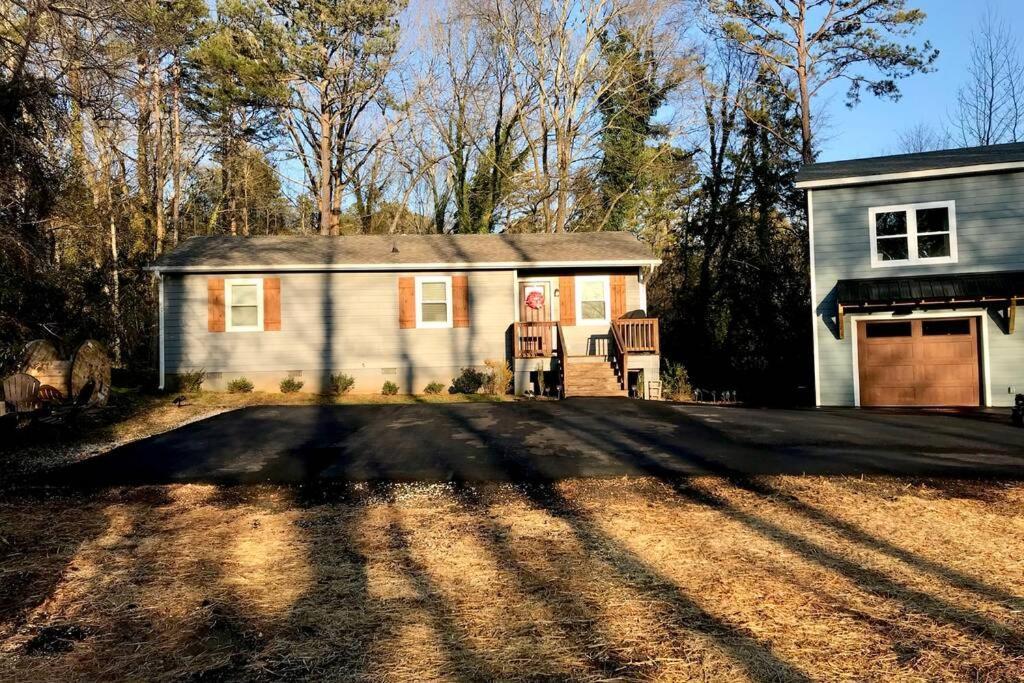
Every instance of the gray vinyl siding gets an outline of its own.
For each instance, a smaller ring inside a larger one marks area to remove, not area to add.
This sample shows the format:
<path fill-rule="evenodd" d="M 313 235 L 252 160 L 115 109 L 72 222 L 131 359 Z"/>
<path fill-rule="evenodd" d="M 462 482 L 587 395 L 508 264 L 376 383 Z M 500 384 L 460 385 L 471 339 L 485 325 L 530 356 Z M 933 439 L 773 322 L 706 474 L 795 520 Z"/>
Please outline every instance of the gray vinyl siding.
<path fill-rule="evenodd" d="M 836 337 L 834 288 L 838 280 L 875 277 L 884 278 L 915 275 L 1024 270 L 1024 173 L 1005 173 L 954 178 L 940 178 L 910 182 L 812 190 L 816 300 L 815 305 L 815 333 L 818 341 L 820 398 L 822 405 L 854 405 L 854 392 L 851 326 L 847 326 L 846 339 L 840 340 Z M 956 202 L 958 257 L 957 263 L 872 268 L 868 210 L 873 207 L 951 200 Z M 1024 334 L 1018 329 L 1015 335 L 1006 335 L 994 312 L 986 315 L 983 333 L 987 335 L 991 378 L 990 392 L 993 405 L 1011 405 L 1013 396 L 1007 392 L 1010 385 L 1024 391 Z"/>
<path fill-rule="evenodd" d="M 307 389 L 312 389 L 329 372 L 345 372 L 356 377 L 358 391 L 378 391 L 386 378 L 398 383 L 402 391 L 419 392 L 432 378 L 447 382 L 462 366 L 482 366 L 486 359 L 506 359 L 506 338 L 513 311 L 513 271 L 476 271 L 468 274 L 471 325 L 467 328 L 423 329 L 400 329 L 398 318 L 398 273 L 275 273 L 281 280 L 281 331 L 269 332 L 232 332 L 212 333 L 207 331 L 207 275 L 165 276 L 165 367 L 168 375 L 199 368 L 222 375 L 223 382 L 241 375 L 261 377 L 271 389 L 291 371 L 301 371 Z"/>
<path fill-rule="evenodd" d="M 276 390 L 280 380 L 290 374 L 300 374 L 305 390 L 320 390 L 328 373 L 344 372 L 356 378 L 355 392 L 376 394 L 385 380 L 395 381 L 403 392 L 419 393 L 430 380 L 447 384 L 464 367 L 481 367 L 487 359 L 511 360 L 511 326 L 517 315 L 515 270 L 468 271 L 470 320 L 469 328 L 400 329 L 398 318 L 398 277 L 430 273 L 369 272 L 353 273 L 277 273 L 237 275 L 244 278 L 271 276 L 281 279 L 281 331 L 268 332 L 208 332 L 207 274 L 164 274 L 164 363 L 167 376 L 200 369 L 208 372 L 207 388 L 220 389 L 230 380 L 243 375 L 255 383 L 258 390 Z M 641 298 L 637 269 L 629 270 L 626 279 L 627 310 L 640 308 Z M 564 329 L 575 341 L 569 345 L 583 353 L 587 336 L 595 334 L 607 335 L 608 328 L 580 327 Z M 585 274 L 602 274 L 610 271 L 587 270 Z"/>

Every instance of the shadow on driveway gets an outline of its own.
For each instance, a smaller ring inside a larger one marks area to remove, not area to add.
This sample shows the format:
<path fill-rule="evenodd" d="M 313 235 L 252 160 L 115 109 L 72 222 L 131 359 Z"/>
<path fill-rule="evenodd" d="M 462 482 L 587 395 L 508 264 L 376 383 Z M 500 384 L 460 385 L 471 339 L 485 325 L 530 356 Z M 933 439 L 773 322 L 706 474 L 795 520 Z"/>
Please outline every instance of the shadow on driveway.
<path fill-rule="evenodd" d="M 124 446 L 46 476 L 40 483 L 91 486 L 197 482 L 220 483 L 312 483 L 328 481 L 548 482 L 571 478 L 655 475 L 666 477 L 712 474 L 734 477 L 774 474 L 827 474 L 907 475 L 927 477 L 1020 479 L 1024 469 L 1024 431 L 1005 425 L 938 414 L 903 414 L 849 410 L 773 410 L 693 406 L 614 399 L 572 399 L 560 402 L 515 402 L 491 404 L 427 404 L 384 406 L 273 406 L 248 408 L 219 415 Z"/>

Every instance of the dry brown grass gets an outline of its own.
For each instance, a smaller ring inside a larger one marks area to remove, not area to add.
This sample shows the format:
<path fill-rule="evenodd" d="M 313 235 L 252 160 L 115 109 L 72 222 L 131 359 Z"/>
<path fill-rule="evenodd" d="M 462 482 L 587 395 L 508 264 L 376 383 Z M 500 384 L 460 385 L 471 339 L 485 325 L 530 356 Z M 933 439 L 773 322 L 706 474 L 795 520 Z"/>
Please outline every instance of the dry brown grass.
<path fill-rule="evenodd" d="M 330 490 L 196 486 L 152 487 L 70 497 L 17 495 L 0 502 L 0 680 L 539 680 L 543 679 L 634 680 L 1012 681 L 1024 679 L 1024 484 L 912 483 L 901 480 L 793 477 L 735 484 L 711 477 L 668 483 L 645 479 L 569 482 L 552 487 L 463 489 L 443 486 L 348 487 Z"/>

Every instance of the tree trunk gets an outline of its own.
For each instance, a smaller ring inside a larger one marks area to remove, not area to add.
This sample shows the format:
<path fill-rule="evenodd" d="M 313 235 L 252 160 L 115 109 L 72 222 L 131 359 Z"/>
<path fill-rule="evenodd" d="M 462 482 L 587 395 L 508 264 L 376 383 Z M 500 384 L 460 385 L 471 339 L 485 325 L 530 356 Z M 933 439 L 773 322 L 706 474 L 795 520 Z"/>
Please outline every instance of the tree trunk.
<path fill-rule="evenodd" d="M 151 108 L 155 131 L 153 166 L 154 187 L 152 192 L 150 210 L 152 214 L 155 228 L 155 252 L 157 256 L 162 253 L 165 239 L 165 228 L 163 210 L 163 198 L 166 182 L 164 156 L 164 141 L 162 111 L 162 70 L 158 60 L 151 72 L 151 91 L 152 101 Z"/>
<path fill-rule="evenodd" d="M 568 139 L 563 138 L 556 141 L 557 151 L 557 198 L 555 232 L 560 233 L 565 232 L 567 217 L 567 207 L 569 196 L 569 174 L 570 152 Z"/>
<path fill-rule="evenodd" d="M 246 160 L 243 167 L 242 182 L 242 236 L 250 236 L 249 215 L 249 203 L 248 198 L 249 176 L 249 167 L 248 160 Z"/>
<path fill-rule="evenodd" d="M 797 69 L 800 104 L 801 128 L 801 159 L 804 164 L 808 164 L 814 161 L 811 114 L 811 99 L 808 80 L 808 70 L 809 52 L 806 34 L 806 3 L 801 1 L 799 9 L 800 15 L 797 25 Z"/>
<path fill-rule="evenodd" d="M 180 115 L 180 105 L 181 75 L 179 57 L 175 54 L 172 75 L 173 80 L 172 87 L 173 109 L 172 115 L 173 155 L 171 211 L 171 246 L 176 246 L 179 240 L 181 176 L 181 157 L 182 153 Z"/>
<path fill-rule="evenodd" d="M 112 322 L 113 360 L 115 367 L 121 367 L 121 324 L 120 301 L 120 283 L 118 237 L 115 203 L 114 198 L 114 180 L 113 161 L 111 157 L 112 150 L 107 143 L 107 137 L 100 128 L 93 126 L 97 133 L 96 139 L 102 176 L 105 181 L 105 207 L 107 218 L 108 235 L 110 246 L 111 268 L 111 289 L 110 293 Z"/>
<path fill-rule="evenodd" d="M 326 85 L 322 85 L 320 93 L 321 109 L 319 117 L 319 148 L 318 152 L 319 178 L 320 183 L 318 201 L 318 207 L 320 215 L 320 233 L 325 236 L 334 234 L 334 222 L 332 198 L 333 171 L 332 166 L 332 139 L 331 116 L 326 103 Z"/>
<path fill-rule="evenodd" d="M 151 185 L 149 150 L 150 146 L 150 127 L 151 121 L 149 83 L 148 75 L 150 68 L 149 62 L 150 56 L 146 53 L 141 53 L 138 58 L 138 91 L 137 96 L 139 111 L 139 115 L 137 127 L 136 178 L 138 185 L 138 206 L 141 210 L 146 238 L 151 234 L 152 224 L 152 215 L 149 210 Z"/>

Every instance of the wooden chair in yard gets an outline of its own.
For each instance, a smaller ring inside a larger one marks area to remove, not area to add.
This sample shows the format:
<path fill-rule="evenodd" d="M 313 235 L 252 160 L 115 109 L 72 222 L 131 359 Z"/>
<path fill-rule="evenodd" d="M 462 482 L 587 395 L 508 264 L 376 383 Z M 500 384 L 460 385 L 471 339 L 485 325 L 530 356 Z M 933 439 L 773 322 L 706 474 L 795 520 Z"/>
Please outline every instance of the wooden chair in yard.
<path fill-rule="evenodd" d="M 72 403 L 51 408 L 46 414 L 38 418 L 37 422 L 42 425 L 55 426 L 71 426 L 81 411 L 89 405 L 96 388 L 95 382 L 89 380 L 82 388 Z"/>
<path fill-rule="evenodd" d="M 38 392 L 40 384 L 39 380 L 25 373 L 17 373 L 6 378 L 3 382 L 3 389 L 4 401 L 17 413 L 30 413 L 38 407 Z"/>

